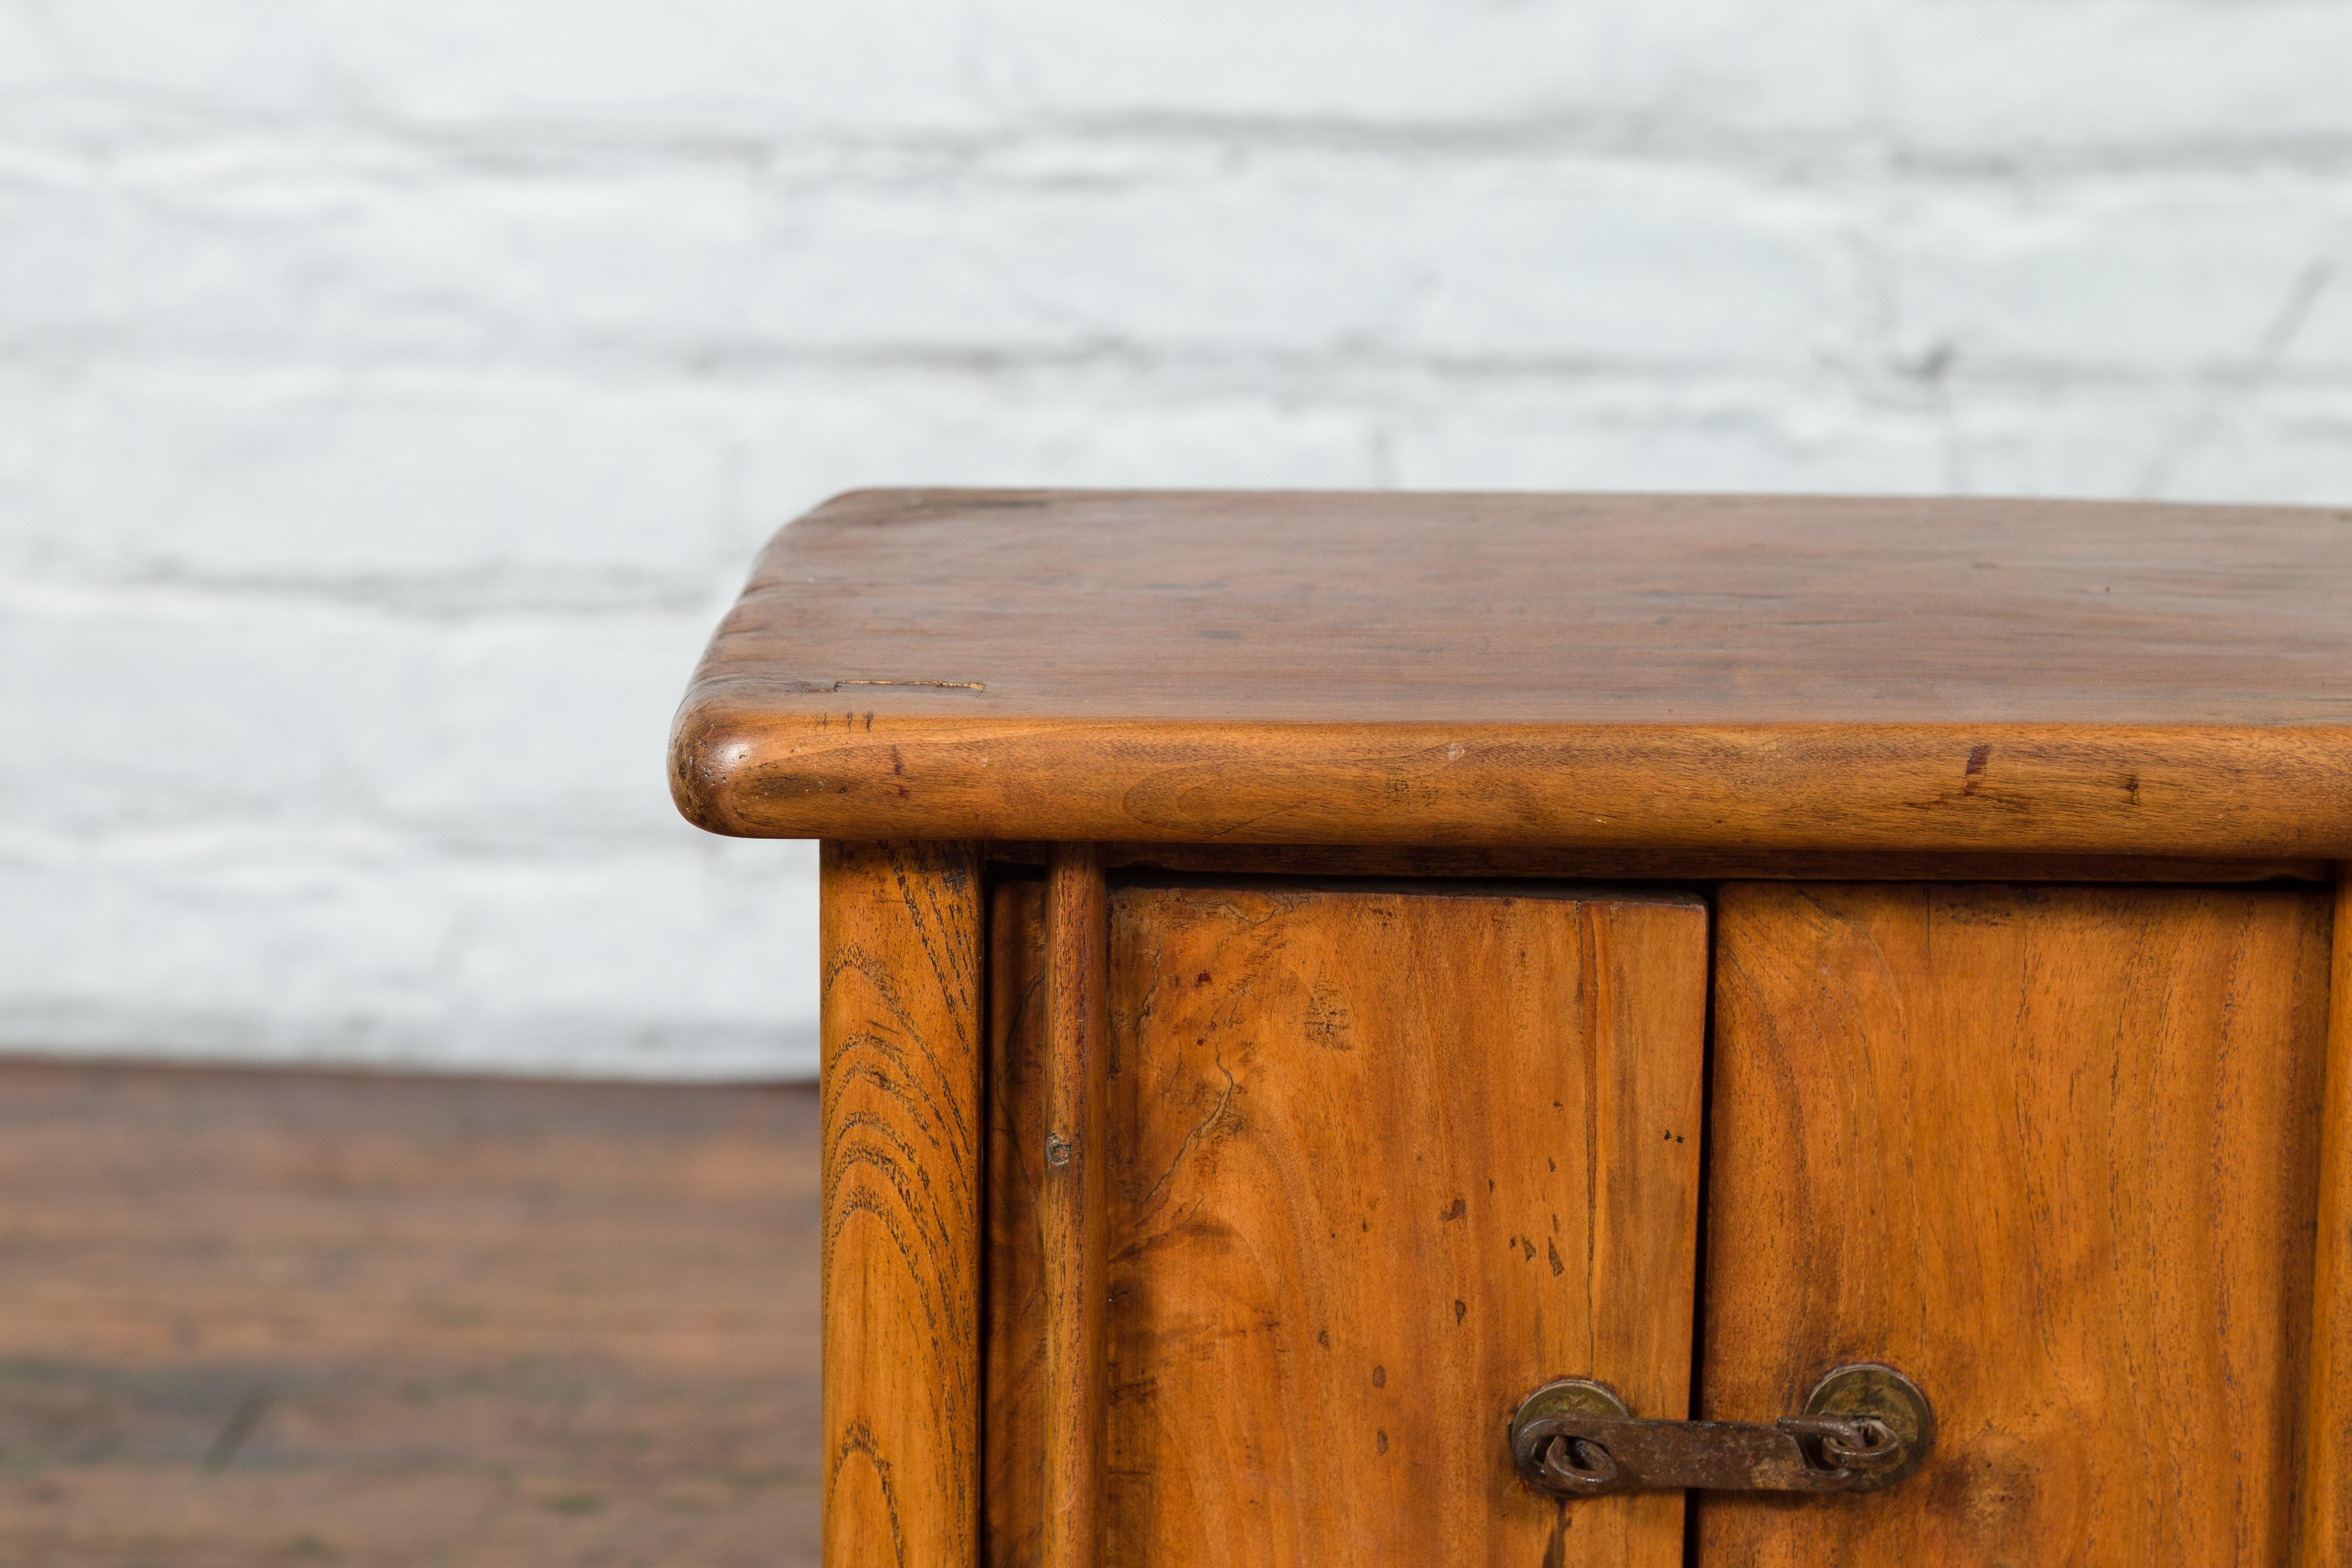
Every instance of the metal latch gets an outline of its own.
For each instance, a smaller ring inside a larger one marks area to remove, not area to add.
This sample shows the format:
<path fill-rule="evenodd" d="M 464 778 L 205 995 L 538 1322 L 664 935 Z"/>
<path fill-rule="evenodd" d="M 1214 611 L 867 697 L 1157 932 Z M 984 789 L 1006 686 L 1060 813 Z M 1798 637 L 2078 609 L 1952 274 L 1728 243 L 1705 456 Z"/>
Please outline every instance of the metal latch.
<path fill-rule="evenodd" d="M 1526 1397 L 1510 1425 L 1513 1462 L 1523 1479 L 1549 1493 L 1572 1499 L 1619 1492 L 1688 1489 L 1864 1493 L 1893 1485 L 1916 1471 L 1932 1444 L 1935 1418 L 1925 1395 L 1907 1377 L 1883 1364 L 1864 1363 L 1838 1367 L 1822 1379 L 1807 1397 L 1802 1413 L 1769 1424 L 1637 1419 L 1613 1391 L 1591 1379 L 1570 1378 L 1547 1384 Z"/>

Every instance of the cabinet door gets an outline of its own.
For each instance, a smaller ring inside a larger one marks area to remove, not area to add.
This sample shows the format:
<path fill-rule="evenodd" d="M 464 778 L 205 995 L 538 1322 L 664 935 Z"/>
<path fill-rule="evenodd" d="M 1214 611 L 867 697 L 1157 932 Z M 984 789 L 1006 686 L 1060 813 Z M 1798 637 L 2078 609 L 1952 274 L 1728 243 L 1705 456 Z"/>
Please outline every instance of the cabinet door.
<path fill-rule="evenodd" d="M 1843 1361 L 1888 1360 L 1918 1381 L 1937 1407 L 1939 1435 L 1927 1467 L 1895 1490 L 1852 1498 L 1702 1497 L 1697 1506 L 1702 1563 L 2230 1565 L 2283 1561 L 2288 1548 L 2308 1330 L 2330 917 L 2326 894 L 2294 890 L 1778 885 L 1734 886 L 1721 892 L 1701 1399 L 1707 1416 L 1751 1419 L 1790 1410 L 1820 1373 Z"/>
<path fill-rule="evenodd" d="M 1571 1531 L 1570 1559 L 1664 1568 L 1681 1562 L 1684 1502 L 1677 1495 L 1600 1499 L 1562 1509 L 1512 1479 L 1504 1432 L 1518 1397 L 1551 1376 L 1591 1374 L 1615 1384 L 1643 1414 L 1686 1414 L 1690 1381 L 1708 915 L 1694 897 L 1521 887 L 1508 889 L 1259 884 L 1115 887 L 1111 899 L 1110 1289 L 1107 1563 L 1296 1568 L 1556 1563 Z M 988 1562 L 1034 1562 L 1040 1492 L 1038 1247 L 1042 942 L 1038 885 L 1012 881 L 993 894 L 986 1462 Z"/>

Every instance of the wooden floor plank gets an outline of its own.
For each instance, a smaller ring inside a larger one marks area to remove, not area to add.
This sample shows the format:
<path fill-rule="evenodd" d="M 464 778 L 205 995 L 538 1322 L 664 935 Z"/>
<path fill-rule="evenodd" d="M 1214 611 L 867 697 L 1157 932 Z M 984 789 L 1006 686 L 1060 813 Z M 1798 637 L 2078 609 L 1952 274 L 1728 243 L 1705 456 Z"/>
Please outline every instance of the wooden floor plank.
<path fill-rule="evenodd" d="M 761 1564 L 814 1563 L 817 1542 L 816 1104 L 808 1089 L 621 1086 L 0 1063 L 0 1562 L 11 1568 L 206 1568 L 234 1564 Z"/>

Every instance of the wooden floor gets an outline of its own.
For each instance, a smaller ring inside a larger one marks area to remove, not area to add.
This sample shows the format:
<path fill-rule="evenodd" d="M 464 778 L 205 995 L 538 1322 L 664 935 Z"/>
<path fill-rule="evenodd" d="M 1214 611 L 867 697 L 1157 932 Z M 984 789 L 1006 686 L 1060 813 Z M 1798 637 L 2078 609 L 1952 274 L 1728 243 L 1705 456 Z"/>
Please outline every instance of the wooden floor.
<path fill-rule="evenodd" d="M 263 1564 L 778 1566 L 814 1562 L 817 1521 L 816 1156 L 814 1093 L 798 1089 L 626 1087 L 0 1063 L 0 1568 L 245 1568 Z"/>

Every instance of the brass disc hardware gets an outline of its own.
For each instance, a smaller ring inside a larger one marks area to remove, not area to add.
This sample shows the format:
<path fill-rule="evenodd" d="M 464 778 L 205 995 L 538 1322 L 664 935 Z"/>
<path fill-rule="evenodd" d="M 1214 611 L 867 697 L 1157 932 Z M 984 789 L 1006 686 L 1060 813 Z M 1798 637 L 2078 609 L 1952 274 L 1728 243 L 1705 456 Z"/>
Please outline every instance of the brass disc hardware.
<path fill-rule="evenodd" d="M 1801 1413 L 1769 1424 L 1637 1419 L 1612 1389 L 1588 1378 L 1559 1379 L 1537 1388 L 1522 1401 L 1508 1432 L 1514 1465 L 1523 1479 L 1560 1497 L 1597 1496 L 1615 1492 L 1687 1489 L 1864 1493 L 1893 1485 L 1916 1471 L 1933 1442 L 1935 1418 L 1924 1394 L 1905 1375 L 1878 1363 L 1837 1367 L 1814 1385 Z"/>
<path fill-rule="evenodd" d="M 1868 1416 L 1884 1426 L 1900 1443 L 1900 1452 L 1893 1458 L 1865 1467 L 1846 1490 L 1859 1493 L 1878 1490 L 1904 1479 L 1918 1468 L 1932 1446 L 1936 1425 L 1932 1409 L 1918 1385 L 1895 1369 L 1879 1363 L 1858 1363 L 1837 1367 L 1817 1383 L 1805 1400 L 1803 1416 Z"/>
<path fill-rule="evenodd" d="M 1564 1496 L 1583 1496 L 1618 1489 L 1618 1468 L 1612 1457 L 1586 1438 L 1566 1437 L 1530 1445 L 1536 1469 L 1531 1475 L 1527 1458 L 1518 1460 L 1520 1472 L 1537 1485 Z M 1630 1417 L 1630 1409 L 1614 1391 L 1595 1380 L 1565 1377 L 1541 1385 L 1523 1399 L 1510 1426 L 1515 1458 L 1521 1452 L 1521 1433 L 1538 1430 L 1532 1424 L 1557 1417 L 1593 1417 L 1621 1421 Z"/>

